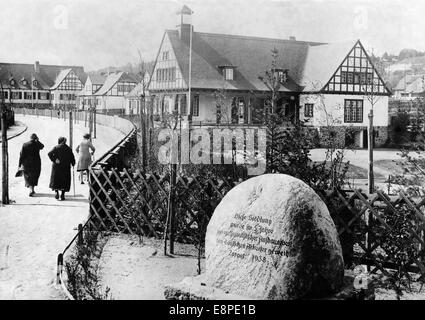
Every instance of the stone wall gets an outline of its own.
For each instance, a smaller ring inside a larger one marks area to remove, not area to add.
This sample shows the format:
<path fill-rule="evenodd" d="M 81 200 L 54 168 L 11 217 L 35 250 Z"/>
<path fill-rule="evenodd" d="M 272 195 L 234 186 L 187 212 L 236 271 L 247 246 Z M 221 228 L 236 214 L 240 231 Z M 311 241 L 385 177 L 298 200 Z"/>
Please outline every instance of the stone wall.
<path fill-rule="evenodd" d="M 387 127 L 380 126 L 378 127 L 374 127 L 375 135 L 375 147 L 382 147 L 388 142 L 389 128 Z"/>
<path fill-rule="evenodd" d="M 365 125 L 361 127 L 334 127 L 330 128 L 326 127 L 319 128 L 320 142 L 320 146 L 325 148 L 333 146 L 334 147 L 342 147 L 363 148 L 363 131 L 368 129 Z M 375 140 L 374 147 L 384 147 L 388 141 L 388 127 L 384 126 L 374 126 Z"/>

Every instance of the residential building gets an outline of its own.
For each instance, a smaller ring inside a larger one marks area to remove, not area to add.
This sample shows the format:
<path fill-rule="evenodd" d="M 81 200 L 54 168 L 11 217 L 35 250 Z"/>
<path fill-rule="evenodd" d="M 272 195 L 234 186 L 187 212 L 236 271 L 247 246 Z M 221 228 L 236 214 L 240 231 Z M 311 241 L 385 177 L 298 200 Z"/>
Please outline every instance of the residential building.
<path fill-rule="evenodd" d="M 51 88 L 51 98 L 54 109 L 62 109 L 66 110 L 70 108 L 77 108 L 77 96 L 79 92 L 83 89 L 84 83 L 85 78 L 79 78 L 76 72 L 72 68 L 68 68 L 60 71 L 60 72 L 56 78 L 55 82 Z"/>
<path fill-rule="evenodd" d="M 271 97 L 270 88 L 260 78 L 267 70 L 275 73 L 281 82 L 276 109 L 288 119 L 300 120 L 324 134 L 330 126 L 338 128 L 341 144 L 355 143 L 359 147 L 367 147 L 366 133 L 368 122 L 368 114 L 373 104 L 374 113 L 375 145 L 382 145 L 387 140 L 388 114 L 388 97 L 391 93 L 374 67 L 360 40 L 341 44 L 329 44 L 296 40 L 293 36 L 288 39 L 278 39 L 195 32 L 192 25 L 183 20 L 184 12 L 178 30 L 166 30 L 159 49 L 149 86 L 150 95 L 153 99 L 153 113 L 160 117 L 175 110 L 180 113 L 187 126 L 215 126 L 227 123 L 234 125 L 259 126 L 263 124 L 266 102 Z M 191 48 L 190 107 L 188 105 L 189 95 L 189 58 Z M 271 71 L 273 50 L 277 50 L 276 64 Z"/>
<path fill-rule="evenodd" d="M 93 94 L 97 92 L 103 85 L 104 84 L 107 77 L 107 75 L 105 74 L 88 74 L 86 81 L 82 90 L 79 92 L 78 97 L 79 101 L 78 105 L 79 109 L 83 109 L 83 110 L 90 106 L 95 104 L 94 103 L 96 98 L 93 97 Z"/>
<path fill-rule="evenodd" d="M 419 97 L 423 97 L 425 94 L 425 74 L 418 74 L 414 75 L 408 74 L 401 79 L 393 90 L 395 99 L 404 100 L 408 101 L 413 100 Z"/>
<path fill-rule="evenodd" d="M 3 92 L 6 102 L 13 103 L 14 107 L 49 108 L 67 108 L 75 105 L 76 93 L 81 90 L 86 77 L 83 66 L 72 66 L 42 65 L 37 61 L 33 64 L 0 63 L 0 78 L 3 88 Z"/>
<path fill-rule="evenodd" d="M 126 101 L 125 108 L 125 115 L 136 115 L 140 114 L 142 106 L 149 94 L 147 89 L 150 78 L 150 73 L 146 72 L 142 81 L 135 86 L 134 89 L 125 96 Z"/>
<path fill-rule="evenodd" d="M 96 104 L 96 110 L 101 113 L 108 114 L 123 114 L 125 110 L 126 102 L 125 96 L 133 90 L 136 86 L 138 82 L 137 78 L 133 75 L 125 72 L 117 71 L 109 74 L 106 78 L 102 86 L 95 92 L 91 96 L 87 96 L 88 99 L 94 99 Z"/>
<path fill-rule="evenodd" d="M 136 115 L 140 114 L 142 103 L 145 96 L 145 91 L 142 83 L 138 83 L 134 89 L 125 96 L 125 115 Z"/>

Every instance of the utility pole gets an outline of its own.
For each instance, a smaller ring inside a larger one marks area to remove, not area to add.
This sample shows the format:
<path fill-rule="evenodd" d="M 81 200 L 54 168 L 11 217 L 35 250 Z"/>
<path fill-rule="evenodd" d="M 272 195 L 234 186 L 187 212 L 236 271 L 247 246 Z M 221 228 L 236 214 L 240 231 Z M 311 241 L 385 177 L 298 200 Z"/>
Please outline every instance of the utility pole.
<path fill-rule="evenodd" d="M 73 147 L 73 117 L 72 106 L 69 111 L 69 145 L 72 150 Z"/>
<path fill-rule="evenodd" d="M 7 108 L 4 99 L 4 94 L 3 85 L 0 80 L 1 92 L 1 114 L 2 148 L 2 204 L 5 205 L 10 203 L 9 198 L 9 186 L 8 165 L 8 151 L 7 128 Z"/>
<path fill-rule="evenodd" d="M 369 122 L 368 125 L 368 158 L 369 163 L 368 168 L 368 188 L 369 194 L 372 194 L 375 190 L 374 186 L 374 182 L 373 161 L 374 133 L 373 124 L 373 106 L 372 106 L 368 115 Z"/>
<path fill-rule="evenodd" d="M 96 138 L 96 117 L 97 111 L 96 111 L 97 109 L 95 104 L 93 111 L 93 132 L 95 140 Z"/>
<path fill-rule="evenodd" d="M 90 105 L 88 108 L 88 122 L 90 138 L 90 140 L 91 142 L 93 138 L 92 136 L 93 130 L 93 126 L 92 121 L 93 123 L 93 117 L 92 108 Z"/>
<path fill-rule="evenodd" d="M 144 99 L 144 95 L 143 93 L 143 97 L 140 98 L 140 103 L 141 103 L 139 111 L 140 111 L 140 129 L 142 141 L 141 151 L 142 153 L 142 167 L 144 171 L 146 169 L 147 161 L 147 145 L 146 147 L 147 141 L 146 137 L 147 133 L 146 126 L 145 103 Z"/>

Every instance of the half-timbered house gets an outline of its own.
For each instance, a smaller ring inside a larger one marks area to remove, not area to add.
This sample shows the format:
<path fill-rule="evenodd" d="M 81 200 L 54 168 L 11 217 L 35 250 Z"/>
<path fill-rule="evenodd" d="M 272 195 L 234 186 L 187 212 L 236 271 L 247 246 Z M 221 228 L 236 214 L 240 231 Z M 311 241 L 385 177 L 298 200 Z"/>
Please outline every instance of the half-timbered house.
<path fill-rule="evenodd" d="M 95 100 L 96 106 L 96 111 L 107 114 L 123 114 L 125 111 L 126 101 L 125 96 L 133 90 L 136 86 L 138 82 L 137 78 L 133 75 L 125 72 L 117 71 L 108 75 L 103 84 L 101 88 L 96 91 L 92 96 Z"/>
<path fill-rule="evenodd" d="M 70 107 L 74 107 L 76 102 L 76 93 L 82 89 L 82 85 L 86 79 L 86 75 L 83 67 L 77 66 L 42 65 L 37 61 L 33 64 L 0 63 L 0 82 L 1 80 L 0 92 L 3 87 L 3 94 L 6 103 L 13 103 L 14 107 L 45 108 L 59 108 L 65 106 Z"/>
<path fill-rule="evenodd" d="M 93 94 L 97 92 L 103 85 L 105 82 L 106 78 L 106 74 L 89 74 L 83 88 L 79 94 L 78 93 L 78 98 L 79 102 L 78 105 L 80 109 L 86 109 L 92 105 L 94 105 L 94 98 Z"/>
<path fill-rule="evenodd" d="M 373 105 L 376 145 L 382 145 L 387 140 L 388 112 L 388 97 L 391 93 L 374 67 L 360 40 L 341 44 L 330 44 L 297 40 L 293 37 L 286 39 L 276 39 L 195 32 L 193 26 L 183 19 L 192 12 L 184 7 L 180 24 L 176 30 L 166 30 L 159 49 L 149 86 L 149 91 L 153 101 L 153 113 L 157 118 L 177 110 L 187 126 L 214 126 L 227 124 L 249 126 L 262 126 L 267 101 L 270 97 L 270 88 L 261 76 L 267 71 L 275 72 L 281 83 L 277 93 L 276 111 L 281 113 L 286 119 L 300 120 L 324 133 L 331 127 L 338 127 L 341 143 L 353 143 L 359 147 L 366 147 L 365 131 L 367 127 L 369 111 Z M 273 59 L 272 51 L 277 52 L 277 56 Z"/>

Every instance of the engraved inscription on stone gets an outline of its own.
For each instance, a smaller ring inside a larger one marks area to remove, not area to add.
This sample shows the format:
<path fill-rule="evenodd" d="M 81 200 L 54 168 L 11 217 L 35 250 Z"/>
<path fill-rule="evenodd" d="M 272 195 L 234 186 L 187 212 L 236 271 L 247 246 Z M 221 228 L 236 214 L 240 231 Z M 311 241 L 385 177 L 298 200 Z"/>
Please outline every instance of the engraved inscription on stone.
<path fill-rule="evenodd" d="M 216 242 L 222 245 L 226 245 L 231 251 L 230 255 L 236 258 L 243 259 L 250 259 L 251 261 L 266 262 L 267 260 L 267 256 L 273 255 L 289 257 L 290 253 L 288 248 L 289 243 L 282 239 L 277 239 L 273 237 L 272 220 L 258 216 L 247 216 L 242 213 L 236 213 L 233 218 L 233 222 L 231 222 L 228 230 L 221 229 L 217 231 L 217 237 Z"/>

